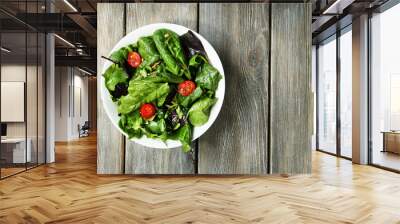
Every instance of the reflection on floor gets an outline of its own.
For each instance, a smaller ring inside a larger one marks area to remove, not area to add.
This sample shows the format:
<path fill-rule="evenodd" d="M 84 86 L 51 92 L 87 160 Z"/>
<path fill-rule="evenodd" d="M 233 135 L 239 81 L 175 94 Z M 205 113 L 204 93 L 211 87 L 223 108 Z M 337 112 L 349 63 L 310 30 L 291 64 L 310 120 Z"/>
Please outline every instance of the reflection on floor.
<path fill-rule="evenodd" d="M 379 165 L 385 167 L 386 167 L 400 171 L 400 155 L 398 154 L 393 153 L 389 152 L 383 152 L 376 150 L 373 155 L 373 164 Z"/>
<path fill-rule="evenodd" d="M 17 168 L 1 168 L 1 177 L 3 178 L 17 173 L 25 170 L 25 167 L 19 167 Z"/>
<path fill-rule="evenodd" d="M 37 166 L 37 164 L 35 163 L 27 163 L 26 165 L 24 164 L 11 164 L 5 165 L 3 164 L 4 168 L 3 166 L 0 171 L 1 175 L 1 178 L 4 178 L 21 172 L 26 170 Z"/>
<path fill-rule="evenodd" d="M 253 176 L 161 176 L 96 175 L 96 137 L 90 137 L 66 144 L 56 144 L 56 163 L 39 167 L 18 175 L 0 181 L 0 223 L 386 223 L 399 223 L 400 215 L 400 175 L 370 166 L 353 165 L 350 161 L 318 152 L 313 152 L 313 173 L 309 175 L 283 176 L 274 175 L 261 177 Z"/>

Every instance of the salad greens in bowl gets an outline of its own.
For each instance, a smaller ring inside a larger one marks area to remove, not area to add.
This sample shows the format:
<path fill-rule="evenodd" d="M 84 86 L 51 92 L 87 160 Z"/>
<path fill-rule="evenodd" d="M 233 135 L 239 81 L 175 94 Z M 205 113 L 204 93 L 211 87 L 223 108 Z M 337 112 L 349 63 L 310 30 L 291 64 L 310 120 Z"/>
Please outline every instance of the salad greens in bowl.
<path fill-rule="evenodd" d="M 144 26 L 130 33 L 120 40 L 107 57 L 101 56 L 105 60 L 101 81 L 101 96 L 105 110 L 112 122 L 125 136 L 139 144 L 153 148 L 172 148 L 182 146 L 183 151 L 188 152 L 192 141 L 201 136 L 214 122 L 222 106 L 225 88 L 224 74 L 222 64 L 217 54 L 211 45 L 200 35 L 180 25 L 164 23 L 158 23 Z"/>

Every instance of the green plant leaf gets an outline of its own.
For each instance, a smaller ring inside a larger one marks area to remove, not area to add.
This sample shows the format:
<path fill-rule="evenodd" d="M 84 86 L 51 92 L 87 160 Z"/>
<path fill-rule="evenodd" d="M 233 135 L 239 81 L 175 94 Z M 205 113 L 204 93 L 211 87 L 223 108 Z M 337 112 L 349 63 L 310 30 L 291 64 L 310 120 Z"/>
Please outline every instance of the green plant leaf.
<path fill-rule="evenodd" d="M 211 98 L 203 97 L 192 105 L 192 106 L 189 110 L 188 115 L 190 123 L 195 126 L 200 126 L 204 124 L 208 121 L 211 108 L 215 103 L 218 100 L 215 98 Z"/>
<path fill-rule="evenodd" d="M 112 92 L 113 91 L 115 90 L 115 86 L 119 83 L 127 83 L 127 82 L 129 78 L 125 71 L 119 65 L 115 64 L 114 64 L 110 66 L 103 75 L 105 79 L 105 83 L 108 90 Z"/>
<path fill-rule="evenodd" d="M 201 88 L 199 87 L 198 87 L 188 96 L 183 96 L 179 94 L 176 95 L 178 103 L 182 106 L 187 108 L 191 106 L 195 101 L 201 97 L 203 92 Z"/>
<path fill-rule="evenodd" d="M 168 83 L 159 83 L 149 79 L 141 79 L 137 80 L 131 80 L 129 84 L 128 91 L 128 95 L 121 97 L 119 101 L 118 112 L 122 114 L 127 114 L 139 108 L 142 104 L 147 103 L 156 103 L 160 108 L 164 104 L 165 100 L 168 95 L 170 91 L 170 87 L 169 87 Z"/>
<path fill-rule="evenodd" d="M 192 132 L 193 127 L 188 123 L 187 123 L 176 131 L 175 135 L 173 137 L 174 139 L 179 140 L 182 144 L 182 148 L 184 152 L 189 152 L 191 149 Z"/>
<path fill-rule="evenodd" d="M 204 63 L 200 68 L 197 73 L 195 80 L 196 84 L 204 89 L 210 90 L 214 92 L 217 89 L 219 81 L 223 78 L 222 77 L 218 71 L 218 70 L 214 68 L 214 67 L 207 63 Z"/>
<path fill-rule="evenodd" d="M 151 65 L 160 60 L 160 56 L 157 50 L 154 42 L 152 38 L 150 37 L 143 37 L 138 40 L 138 49 L 139 53 L 144 60 L 144 65 Z"/>

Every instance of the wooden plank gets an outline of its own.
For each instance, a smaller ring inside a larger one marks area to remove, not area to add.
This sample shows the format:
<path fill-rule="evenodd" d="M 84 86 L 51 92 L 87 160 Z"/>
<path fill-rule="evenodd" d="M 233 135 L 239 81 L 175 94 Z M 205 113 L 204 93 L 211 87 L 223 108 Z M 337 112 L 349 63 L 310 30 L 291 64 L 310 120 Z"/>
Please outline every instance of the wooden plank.
<path fill-rule="evenodd" d="M 97 174 L 122 174 L 124 169 L 124 136 L 114 127 L 106 114 L 101 101 L 100 88 L 98 88 L 97 95 L 98 109 L 97 116 Z M 124 27 L 125 13 L 124 4 L 115 4 L 102 3 L 97 5 L 97 61 L 98 81 L 97 85 L 100 86 L 101 74 L 104 62 L 100 57 L 103 55 L 108 55 L 111 50 L 114 46 L 124 35 Z"/>
<path fill-rule="evenodd" d="M 224 65 L 226 84 L 224 104 L 217 120 L 199 141 L 199 173 L 204 174 L 267 174 L 268 160 L 268 91 L 269 69 L 268 61 L 269 57 L 269 4 L 261 3 L 248 3 L 244 4 L 234 3 L 215 4 L 211 3 L 200 3 L 199 24 L 200 33 L 212 44 L 218 53 Z"/>
<path fill-rule="evenodd" d="M 154 149 L 141 146 L 131 141 L 127 140 L 126 149 L 126 161 L 125 172 L 128 174 L 193 174 L 195 169 L 194 166 L 194 162 L 191 154 L 183 152 L 181 148 L 167 149 Z M 184 4 L 172 3 L 134 3 L 130 4 L 127 4 L 127 14 L 126 29 L 128 33 L 144 25 L 161 22 L 172 23 L 182 25 L 194 30 L 197 30 L 197 4 L 195 3 Z"/>
<path fill-rule="evenodd" d="M 271 40 L 271 86 L 271 173 L 290 173 L 294 174 L 311 172 L 311 140 L 312 130 L 309 122 L 312 117 L 312 111 L 310 106 L 311 100 L 311 26 L 311 5 L 302 3 L 287 3 L 283 4 L 279 3 L 272 3 Z"/>

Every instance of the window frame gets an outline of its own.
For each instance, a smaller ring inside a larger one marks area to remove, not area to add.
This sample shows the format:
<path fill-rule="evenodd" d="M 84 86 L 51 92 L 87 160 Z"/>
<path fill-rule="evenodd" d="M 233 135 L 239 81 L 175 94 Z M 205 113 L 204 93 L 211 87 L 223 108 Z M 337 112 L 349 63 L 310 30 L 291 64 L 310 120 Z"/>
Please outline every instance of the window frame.
<path fill-rule="evenodd" d="M 316 151 L 322 152 L 331 155 L 349 160 L 352 160 L 352 158 L 342 155 L 341 150 L 341 124 L 340 111 L 341 113 L 340 107 L 341 99 L 340 95 L 341 73 L 340 61 L 341 57 L 340 52 L 340 37 L 346 33 L 352 31 L 352 23 L 350 23 L 339 30 L 335 33 L 324 39 L 320 41 L 316 44 L 316 54 L 315 52 L 316 60 L 316 70 L 315 68 L 316 74 Z M 319 116 L 319 86 L 320 82 L 319 77 L 319 52 L 318 50 L 322 42 L 333 41 L 336 40 L 336 99 L 336 153 L 329 152 L 319 147 L 319 121 L 320 123 Z"/>

